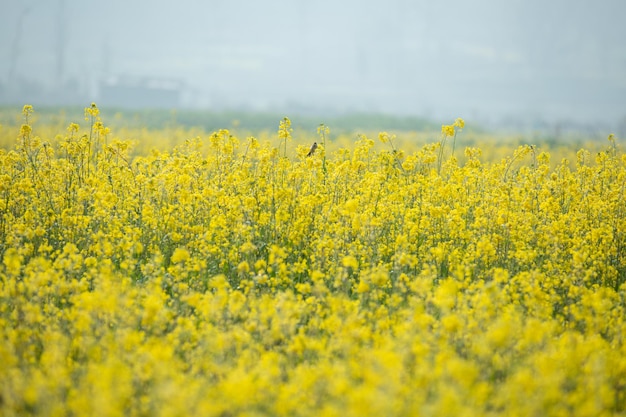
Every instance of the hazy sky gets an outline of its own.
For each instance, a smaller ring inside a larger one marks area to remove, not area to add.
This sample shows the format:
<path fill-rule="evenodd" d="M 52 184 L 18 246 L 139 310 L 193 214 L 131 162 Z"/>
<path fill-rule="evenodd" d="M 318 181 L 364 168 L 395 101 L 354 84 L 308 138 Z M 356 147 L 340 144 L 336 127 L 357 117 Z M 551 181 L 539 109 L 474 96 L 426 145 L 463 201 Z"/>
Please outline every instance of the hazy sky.
<path fill-rule="evenodd" d="M 86 96 L 86 101 L 98 99 L 100 80 L 112 77 L 147 77 L 180 81 L 184 92 L 181 105 L 217 108 L 243 106 L 253 109 L 361 110 L 451 118 L 459 116 L 495 120 L 512 117 L 616 122 L 626 116 L 626 2 L 622 0 L 567 1 L 563 0 L 448 0 L 444 1 L 372 0 L 272 0 L 268 1 L 182 0 L 176 1 L 0 0 L 0 91 L 7 99 L 17 86 L 54 92 L 60 83 Z M 25 102 L 33 92 L 26 89 L 22 93 Z"/>

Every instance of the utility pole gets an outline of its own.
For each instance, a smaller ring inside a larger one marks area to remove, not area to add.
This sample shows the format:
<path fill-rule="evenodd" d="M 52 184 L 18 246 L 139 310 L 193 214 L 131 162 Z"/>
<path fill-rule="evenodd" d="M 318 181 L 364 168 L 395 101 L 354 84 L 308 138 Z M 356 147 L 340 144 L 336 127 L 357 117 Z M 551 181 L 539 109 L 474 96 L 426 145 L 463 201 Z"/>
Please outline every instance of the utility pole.
<path fill-rule="evenodd" d="M 65 6 L 65 0 L 59 0 L 57 14 L 57 33 L 56 74 L 54 82 L 56 83 L 55 90 L 61 91 L 63 87 L 65 66 L 66 38 L 66 30 L 64 22 Z"/>
<path fill-rule="evenodd" d="M 22 28 L 24 20 L 26 16 L 30 11 L 30 7 L 25 7 L 21 12 L 17 20 L 17 24 L 15 34 L 12 45 L 10 57 L 10 63 L 8 77 L 7 82 L 10 88 L 14 88 L 15 78 L 15 72 L 17 67 L 17 63 L 20 53 L 19 47 L 22 34 Z"/>

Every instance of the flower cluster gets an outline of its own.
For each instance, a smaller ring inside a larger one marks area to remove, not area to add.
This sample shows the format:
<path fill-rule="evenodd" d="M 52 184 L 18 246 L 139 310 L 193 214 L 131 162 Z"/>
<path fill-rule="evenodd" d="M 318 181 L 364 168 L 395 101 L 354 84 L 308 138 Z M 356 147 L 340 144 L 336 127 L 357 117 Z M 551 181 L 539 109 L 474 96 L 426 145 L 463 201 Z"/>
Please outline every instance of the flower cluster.
<path fill-rule="evenodd" d="M 468 147 L 460 165 L 453 150 L 464 120 L 442 128 L 442 140 L 411 152 L 401 151 L 394 135 L 382 131 L 378 138 L 392 150 L 375 150 L 375 142 L 362 134 L 351 145 L 327 152 L 330 130 L 301 139 L 300 150 L 291 151 L 290 119 L 280 122 L 278 134 L 268 140 L 240 139 L 225 129 L 206 135 L 191 136 L 182 144 L 165 151 L 132 152 L 132 142 L 111 138 L 95 104 L 86 109 L 87 129 L 72 123 L 66 132 L 43 140 L 34 136 L 27 106 L 14 149 L 0 150 L 0 406 L 1 415 L 398 415 L 609 415 L 626 413 L 626 157 L 611 136 L 609 148 L 593 154 L 581 148 L 573 161 L 551 162 L 550 151 L 527 145 L 503 150 L 501 159 L 484 159 L 480 148 Z M 320 142 L 320 150 L 307 158 L 305 142 Z M 448 137 L 455 142 L 443 152 Z"/>

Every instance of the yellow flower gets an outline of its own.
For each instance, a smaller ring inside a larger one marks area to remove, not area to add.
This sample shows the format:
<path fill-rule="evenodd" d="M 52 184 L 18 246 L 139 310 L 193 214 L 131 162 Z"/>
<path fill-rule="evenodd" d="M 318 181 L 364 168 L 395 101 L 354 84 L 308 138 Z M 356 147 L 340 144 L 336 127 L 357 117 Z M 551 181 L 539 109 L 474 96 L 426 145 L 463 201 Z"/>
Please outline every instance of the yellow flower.
<path fill-rule="evenodd" d="M 237 267 L 238 272 L 243 274 L 247 274 L 250 270 L 250 267 L 247 261 L 241 261 Z"/>
<path fill-rule="evenodd" d="M 85 116 L 85 120 L 89 120 L 90 118 L 94 118 L 98 117 L 99 113 L 99 109 L 97 107 L 95 103 L 91 103 L 91 106 L 86 108 L 84 112 Z"/>
<path fill-rule="evenodd" d="M 177 247 L 174 251 L 171 258 L 172 263 L 177 264 L 186 261 L 190 259 L 190 255 L 189 251 L 185 248 L 181 247 Z"/>
<path fill-rule="evenodd" d="M 344 203 L 344 213 L 346 214 L 355 213 L 358 208 L 359 204 L 357 200 L 355 199 L 350 199 Z"/>
<path fill-rule="evenodd" d="M 8 248 L 4 254 L 3 263 L 7 269 L 8 272 L 12 275 L 17 275 L 19 274 L 22 262 L 22 257 L 19 253 L 16 248 Z"/>
<path fill-rule="evenodd" d="M 450 315 L 448 315 L 444 317 L 441 321 L 444 328 L 447 332 L 451 333 L 455 333 L 459 330 L 461 329 L 462 324 L 458 316 L 454 314 Z"/>
<path fill-rule="evenodd" d="M 360 294 L 364 293 L 369 292 L 370 288 L 369 284 L 364 280 L 360 280 L 358 285 L 356 289 L 356 292 Z"/>
<path fill-rule="evenodd" d="M 278 135 L 280 139 L 290 139 L 292 130 L 291 127 L 291 122 L 289 118 L 285 117 L 279 122 L 279 126 Z"/>
<path fill-rule="evenodd" d="M 443 136 L 447 137 L 451 137 L 454 136 L 455 132 L 455 130 L 454 125 L 442 125 L 441 131 Z"/>
<path fill-rule="evenodd" d="M 358 269 L 358 263 L 357 259 L 353 256 L 351 255 L 347 255 L 342 258 L 342 265 L 346 268 L 351 268 L 354 270 Z"/>
<path fill-rule="evenodd" d="M 67 129 L 69 131 L 67 132 L 73 133 L 78 132 L 79 128 L 80 128 L 78 124 L 74 123 L 70 123 Z"/>
<path fill-rule="evenodd" d="M 378 287 L 381 287 L 388 283 L 389 279 L 389 275 L 386 269 L 382 267 L 377 267 L 371 272 L 370 279 L 371 282 Z"/>
<path fill-rule="evenodd" d="M 27 124 L 23 124 L 20 129 L 20 137 L 28 137 L 32 132 L 32 128 L 31 126 Z"/>

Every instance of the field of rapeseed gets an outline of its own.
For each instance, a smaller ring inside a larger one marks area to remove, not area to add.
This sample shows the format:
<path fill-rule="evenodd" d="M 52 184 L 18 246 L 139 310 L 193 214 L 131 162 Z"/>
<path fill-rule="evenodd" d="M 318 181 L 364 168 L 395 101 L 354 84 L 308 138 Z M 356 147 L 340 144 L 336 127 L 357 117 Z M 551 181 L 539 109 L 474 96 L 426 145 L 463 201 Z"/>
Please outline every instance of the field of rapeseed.
<path fill-rule="evenodd" d="M 23 107 L 24 122 L 12 147 L 0 150 L 0 415 L 176 416 L 398 416 L 415 415 L 602 416 L 626 414 L 626 157 L 613 135 L 600 151 L 579 150 L 572 160 L 552 161 L 549 149 L 528 145 L 500 150 L 506 157 L 485 160 L 480 148 L 462 146 L 463 119 L 442 127 L 440 139 L 410 152 L 401 149 L 395 136 L 382 132 L 373 139 L 359 134 L 351 145 L 330 152 L 330 130 L 323 125 L 308 138 L 294 138 L 289 119 L 283 119 L 272 139 L 236 138 L 227 129 L 189 139 L 167 151 L 132 152 L 129 142 L 114 139 L 92 104 L 81 126 L 73 123 L 54 137 L 39 137 L 30 106 Z M 312 141 L 319 146 L 307 157 Z"/>

